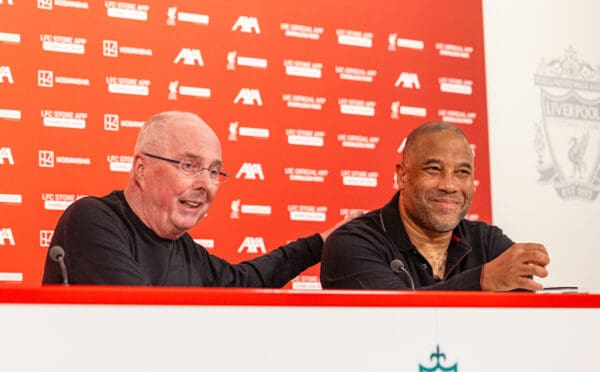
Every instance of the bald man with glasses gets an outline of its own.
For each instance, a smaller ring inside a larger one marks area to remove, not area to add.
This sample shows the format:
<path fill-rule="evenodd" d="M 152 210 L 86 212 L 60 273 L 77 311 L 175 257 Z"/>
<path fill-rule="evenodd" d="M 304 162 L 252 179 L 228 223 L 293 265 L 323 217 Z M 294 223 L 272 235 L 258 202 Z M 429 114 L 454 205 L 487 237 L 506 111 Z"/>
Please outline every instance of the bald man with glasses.
<path fill-rule="evenodd" d="M 304 270 L 320 261 L 323 241 L 334 227 L 322 233 L 299 239 L 262 256 L 235 265 L 208 253 L 204 247 L 196 243 L 188 233 L 207 212 L 215 197 L 220 184 L 226 181 L 229 176 L 222 168 L 221 144 L 213 130 L 194 113 L 172 111 L 155 114 L 145 124 L 138 135 L 129 182 L 123 191 L 114 191 L 105 197 L 86 197 L 76 201 L 61 215 L 50 245 L 64 248 L 64 261 L 70 284 L 167 286 L 248 287 L 281 287 Z M 46 262 L 43 279 L 44 284 L 62 284 L 66 279 L 50 248 Z"/>

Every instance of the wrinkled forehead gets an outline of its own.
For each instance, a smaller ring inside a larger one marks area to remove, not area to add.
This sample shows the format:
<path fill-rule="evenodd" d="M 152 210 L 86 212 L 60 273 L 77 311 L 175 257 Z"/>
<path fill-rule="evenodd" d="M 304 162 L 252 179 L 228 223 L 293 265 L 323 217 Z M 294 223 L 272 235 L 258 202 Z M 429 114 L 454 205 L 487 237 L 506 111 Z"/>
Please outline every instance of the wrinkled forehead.
<path fill-rule="evenodd" d="M 197 157 L 215 159 L 221 159 L 221 147 L 220 142 L 214 131 L 205 123 L 197 118 L 183 117 L 185 118 L 178 118 L 174 120 L 166 126 L 165 135 L 165 140 L 166 151 L 180 156 L 185 155 Z"/>

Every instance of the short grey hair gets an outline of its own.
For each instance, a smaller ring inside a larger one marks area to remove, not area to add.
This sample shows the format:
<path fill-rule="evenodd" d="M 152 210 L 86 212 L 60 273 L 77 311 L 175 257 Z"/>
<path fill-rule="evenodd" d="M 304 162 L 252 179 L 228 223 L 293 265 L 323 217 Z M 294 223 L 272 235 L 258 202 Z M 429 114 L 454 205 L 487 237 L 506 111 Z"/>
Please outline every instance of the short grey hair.
<path fill-rule="evenodd" d="M 189 118 L 187 119 L 202 121 L 199 116 L 191 112 L 175 111 L 166 111 L 152 115 L 149 119 L 148 119 L 139 132 L 134 150 L 134 154 L 137 154 L 143 151 L 146 152 L 153 152 L 160 151 L 165 145 L 165 129 L 169 122 L 179 118 Z"/>

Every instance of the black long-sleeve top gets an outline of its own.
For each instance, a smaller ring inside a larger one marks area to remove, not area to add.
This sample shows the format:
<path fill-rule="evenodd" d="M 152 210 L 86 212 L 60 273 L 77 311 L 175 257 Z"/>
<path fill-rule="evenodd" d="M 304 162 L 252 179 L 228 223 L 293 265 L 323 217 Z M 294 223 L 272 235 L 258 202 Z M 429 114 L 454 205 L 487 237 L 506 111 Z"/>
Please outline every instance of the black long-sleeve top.
<path fill-rule="evenodd" d="M 70 284 L 170 286 L 241 287 L 281 287 L 307 268 L 319 262 L 323 243 L 319 234 L 297 240 L 257 258 L 237 264 L 231 264 L 222 259 L 210 254 L 187 233 L 175 240 L 162 239 L 145 225 L 128 205 L 122 191 L 115 191 L 103 198 L 85 197 L 73 203 L 62 215 L 53 234 L 51 245 L 61 245 L 65 251 L 65 260 Z M 44 284 L 63 283 L 59 265 L 47 255 L 43 280 Z"/>
<path fill-rule="evenodd" d="M 407 234 L 400 216 L 398 204 L 399 193 L 396 193 L 392 200 L 382 208 L 368 213 L 345 224 L 331 234 L 324 244 L 320 280 L 323 288 L 352 289 L 410 289 L 410 281 L 405 273 L 392 271 L 391 262 L 395 259 L 401 260 L 412 278 L 416 289 L 441 290 L 481 290 L 480 279 L 483 265 L 497 257 L 514 243 L 497 227 L 481 222 L 462 220 L 454 230 L 448 250 L 444 278 L 434 278 L 431 266 L 411 242 Z"/>

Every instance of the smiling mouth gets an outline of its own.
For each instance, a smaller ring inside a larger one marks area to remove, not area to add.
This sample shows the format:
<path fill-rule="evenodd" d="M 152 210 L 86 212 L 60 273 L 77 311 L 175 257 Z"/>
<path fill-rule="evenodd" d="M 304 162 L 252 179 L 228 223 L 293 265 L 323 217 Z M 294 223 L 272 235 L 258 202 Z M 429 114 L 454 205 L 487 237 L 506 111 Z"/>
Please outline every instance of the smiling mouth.
<path fill-rule="evenodd" d="M 462 203 L 461 201 L 454 199 L 434 199 L 431 201 L 438 203 L 450 205 L 458 205 Z"/>
<path fill-rule="evenodd" d="M 181 201 L 180 203 L 190 208 L 194 208 L 192 209 L 198 208 L 203 204 L 199 202 L 187 201 Z"/>

